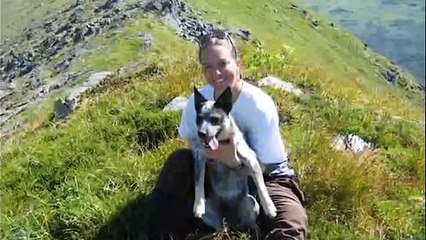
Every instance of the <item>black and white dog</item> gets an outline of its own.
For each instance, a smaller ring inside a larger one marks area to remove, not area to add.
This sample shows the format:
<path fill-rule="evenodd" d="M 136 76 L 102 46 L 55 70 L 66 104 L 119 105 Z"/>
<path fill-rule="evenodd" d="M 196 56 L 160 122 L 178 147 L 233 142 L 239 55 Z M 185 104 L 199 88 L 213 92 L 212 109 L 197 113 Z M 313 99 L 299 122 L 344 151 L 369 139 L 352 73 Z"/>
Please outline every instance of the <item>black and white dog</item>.
<path fill-rule="evenodd" d="M 250 229 L 255 227 L 260 208 L 255 198 L 249 194 L 248 179 L 249 175 L 255 184 L 262 208 L 267 216 L 271 218 L 276 216 L 276 208 L 267 191 L 263 178 L 263 168 L 258 160 L 254 151 L 250 149 L 238 127 L 230 114 L 232 107 L 232 93 L 229 87 L 224 91 L 216 101 L 207 101 L 198 90 L 194 86 L 194 100 L 197 117 L 196 120 L 198 128 L 198 138 L 195 142 L 191 143 L 191 147 L 195 160 L 194 168 L 195 186 L 195 198 L 193 209 L 195 217 L 200 218 L 208 225 L 218 230 L 223 229 L 223 217 L 227 220 L 228 226 L 238 229 Z M 231 137 L 233 137 L 237 150 L 238 160 L 223 159 L 215 164 L 210 164 L 206 169 L 206 161 L 202 154 L 202 148 L 210 148 L 214 150 L 218 148 L 219 144 L 229 142 Z M 206 174 L 209 179 L 212 191 L 206 200 L 204 185 Z"/>

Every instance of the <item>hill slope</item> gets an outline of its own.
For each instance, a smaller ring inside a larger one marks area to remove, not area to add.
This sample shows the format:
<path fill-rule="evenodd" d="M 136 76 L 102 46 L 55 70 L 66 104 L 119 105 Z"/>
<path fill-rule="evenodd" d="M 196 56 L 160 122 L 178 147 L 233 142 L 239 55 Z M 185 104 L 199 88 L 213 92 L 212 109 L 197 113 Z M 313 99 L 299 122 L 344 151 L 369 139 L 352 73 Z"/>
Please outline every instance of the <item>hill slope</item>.
<path fill-rule="evenodd" d="M 186 6 L 195 9 L 181 12 L 196 19 L 202 18 L 206 24 L 219 24 L 226 28 L 249 29 L 251 40 L 238 39 L 244 64 L 244 76 L 254 82 L 269 74 L 279 77 L 295 84 L 310 94 L 300 97 L 270 88 L 264 88 L 274 97 L 282 117 L 282 134 L 291 150 L 292 164 L 300 176 L 300 180 L 307 197 L 312 239 L 424 239 L 424 112 L 422 91 L 414 82 L 411 76 L 367 48 L 349 33 L 331 26 L 326 20 L 290 1 L 211 1 L 198 1 L 188 0 Z M 163 112 L 163 107 L 176 96 L 189 96 L 192 84 L 199 86 L 203 84 L 196 58 L 196 49 L 194 43 L 176 35 L 176 21 L 160 14 L 156 7 L 144 10 L 132 2 L 116 1 L 96 1 L 90 6 L 83 4 L 87 19 L 96 19 L 115 11 L 117 20 L 129 6 L 136 6 L 116 27 L 106 28 L 84 41 L 85 52 L 72 59 L 70 66 L 58 75 L 87 70 L 117 72 L 83 95 L 79 108 L 65 120 L 55 119 L 49 98 L 27 110 L 24 116 L 27 124 L 9 138 L 2 138 L 1 182 L 1 233 L 4 239 L 15 239 L 20 237 L 48 239 L 86 239 L 114 234 L 121 236 L 134 236 L 143 233 L 143 212 L 147 210 L 144 200 L 149 194 L 162 163 L 170 152 L 184 144 L 176 138 L 176 129 L 180 116 L 179 112 Z M 372 143 L 375 148 L 359 155 L 344 151 L 336 151 L 329 145 L 337 134 L 356 134 Z M 50 72 L 55 62 L 65 59 L 78 47 L 69 43 L 48 61 L 37 62 Z M 42 4 L 43 12 L 52 9 L 52 17 L 74 5 L 64 3 L 57 10 L 56 3 Z M 400 73 L 393 84 L 389 84 L 384 77 L 389 75 L 389 68 Z M 11 42 L 27 43 L 24 39 L 10 34 Z M 18 86 L 28 75 L 24 75 L 13 80 Z M 45 21 L 30 15 L 36 23 Z M 53 91 L 53 97 L 66 93 Z M 105 9 L 99 7 L 118 2 Z M 180 1 L 172 1 L 178 9 Z M 143 38 L 148 32 L 152 39 Z M 50 77 L 48 81 L 55 81 L 55 77 Z M 185 32 L 190 39 L 191 33 Z"/>

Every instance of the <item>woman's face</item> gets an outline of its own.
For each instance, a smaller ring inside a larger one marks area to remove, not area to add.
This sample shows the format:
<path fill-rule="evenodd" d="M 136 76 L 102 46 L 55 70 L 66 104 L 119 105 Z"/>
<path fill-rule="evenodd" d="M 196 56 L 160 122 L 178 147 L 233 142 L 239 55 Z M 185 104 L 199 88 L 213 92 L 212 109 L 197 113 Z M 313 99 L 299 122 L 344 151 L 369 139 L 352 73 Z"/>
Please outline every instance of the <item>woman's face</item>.
<path fill-rule="evenodd" d="M 208 84 L 212 86 L 217 94 L 222 93 L 228 86 L 232 90 L 236 90 L 240 72 L 241 60 L 239 59 L 235 59 L 231 50 L 228 45 L 212 45 L 202 50 L 201 55 L 201 62 L 203 74 Z"/>

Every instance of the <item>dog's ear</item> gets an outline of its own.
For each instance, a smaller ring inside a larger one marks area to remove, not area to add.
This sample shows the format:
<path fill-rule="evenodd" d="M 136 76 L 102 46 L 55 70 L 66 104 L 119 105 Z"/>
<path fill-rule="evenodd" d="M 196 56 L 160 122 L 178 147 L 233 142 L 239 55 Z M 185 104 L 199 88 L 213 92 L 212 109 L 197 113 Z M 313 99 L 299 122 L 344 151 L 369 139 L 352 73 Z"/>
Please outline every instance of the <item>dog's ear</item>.
<path fill-rule="evenodd" d="M 198 90 L 194 85 L 193 89 L 194 93 L 194 101 L 196 112 L 199 112 L 203 103 L 207 101 L 207 100 Z"/>
<path fill-rule="evenodd" d="M 227 113 L 228 115 L 232 108 L 232 93 L 230 87 L 227 87 L 221 95 L 219 96 L 214 105 L 214 107 L 222 109 Z"/>

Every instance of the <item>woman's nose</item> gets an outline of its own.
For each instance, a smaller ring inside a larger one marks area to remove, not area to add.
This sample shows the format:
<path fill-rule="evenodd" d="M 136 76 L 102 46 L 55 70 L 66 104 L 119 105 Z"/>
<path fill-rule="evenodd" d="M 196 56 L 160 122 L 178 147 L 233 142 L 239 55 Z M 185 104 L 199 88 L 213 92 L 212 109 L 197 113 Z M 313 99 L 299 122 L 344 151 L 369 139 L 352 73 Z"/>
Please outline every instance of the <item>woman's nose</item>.
<path fill-rule="evenodd" d="M 219 67 L 215 67 L 214 70 L 215 75 L 217 76 L 221 76 L 222 71 L 221 70 Z"/>

